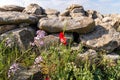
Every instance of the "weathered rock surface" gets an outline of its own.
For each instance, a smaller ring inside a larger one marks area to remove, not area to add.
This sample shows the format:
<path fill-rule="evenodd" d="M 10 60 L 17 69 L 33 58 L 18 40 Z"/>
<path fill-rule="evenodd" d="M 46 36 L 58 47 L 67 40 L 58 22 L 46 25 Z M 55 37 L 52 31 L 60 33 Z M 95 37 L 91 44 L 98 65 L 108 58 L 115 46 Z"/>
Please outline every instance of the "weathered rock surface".
<path fill-rule="evenodd" d="M 0 26 L 0 34 L 1 34 L 8 31 L 16 28 L 16 25 L 2 25 L 4 26 Z"/>
<path fill-rule="evenodd" d="M 85 63 L 87 61 L 91 64 L 96 63 L 98 56 L 97 52 L 95 50 L 89 49 L 89 50 L 82 54 L 78 54 L 76 57 L 76 58 L 75 62 L 78 67 L 79 65 Z"/>
<path fill-rule="evenodd" d="M 92 17 L 94 19 L 98 18 L 101 19 L 104 17 L 103 15 L 96 11 L 92 10 L 87 10 L 86 12 L 88 17 Z"/>
<path fill-rule="evenodd" d="M 41 29 L 45 30 L 47 32 L 53 33 L 60 32 L 65 30 L 67 32 L 72 32 L 83 33 L 87 33 L 93 30 L 95 26 L 95 24 L 93 20 L 93 19 L 85 17 L 77 19 L 69 19 L 69 17 L 66 21 L 66 19 L 54 18 L 45 18 L 40 20 L 38 24 L 38 27 Z"/>
<path fill-rule="evenodd" d="M 46 14 L 49 15 L 54 15 L 58 16 L 58 15 L 60 12 L 54 9 L 47 8 L 45 11 Z"/>
<path fill-rule="evenodd" d="M 76 61 L 75 61 L 78 66 L 80 66 L 78 65 L 87 61 L 91 62 L 89 63 L 91 64 L 95 63 L 99 63 L 100 60 L 100 62 L 104 61 L 104 63 L 110 66 L 112 66 L 116 65 L 118 60 L 120 60 L 120 56 L 119 55 L 114 53 L 113 55 L 113 53 L 109 54 L 106 55 L 106 54 L 101 55 L 96 52 L 95 50 L 90 49 L 88 50 L 82 54 L 78 54 L 76 58 Z M 100 56 L 101 56 L 101 57 L 100 58 Z"/>
<path fill-rule="evenodd" d="M 42 15 L 44 13 L 44 9 L 37 4 L 31 4 L 27 6 L 23 11 L 25 13 L 31 14 Z"/>
<path fill-rule="evenodd" d="M 14 45 L 17 46 L 18 46 L 23 49 L 27 49 L 30 45 L 30 42 L 32 42 L 34 38 L 35 32 L 35 30 L 30 27 L 26 27 L 24 28 L 18 28 L 7 32 L 0 35 L 0 41 L 3 40 L 8 39 L 12 42 L 14 42 Z M 6 42 L 7 42 L 7 41 L 6 40 Z M 11 43 L 10 42 L 10 44 L 11 44 Z M 8 45 L 9 45 L 9 44 L 8 43 Z"/>
<path fill-rule="evenodd" d="M 70 11 L 66 10 L 64 12 L 60 13 L 60 16 L 69 16 L 70 15 Z"/>
<path fill-rule="evenodd" d="M 98 51 L 103 50 L 107 52 L 107 53 L 111 52 L 116 48 L 119 46 L 120 46 L 120 33 L 115 30 L 117 29 L 113 28 L 117 25 L 112 25 L 110 24 L 111 22 L 107 23 L 101 23 L 101 24 L 96 26 L 94 31 L 89 34 L 82 35 L 80 38 L 82 43 L 87 47 L 97 50 L 100 50 Z"/>
<path fill-rule="evenodd" d="M 78 4 L 73 4 L 69 6 L 66 10 L 72 11 L 73 9 L 78 8 L 83 9 L 83 6 L 82 6 Z"/>
<path fill-rule="evenodd" d="M 35 66 L 35 67 L 29 69 L 21 68 L 18 70 L 17 71 L 14 76 L 13 76 L 11 80 L 44 80 L 44 77 L 42 73 L 41 72 L 41 68 L 39 66 Z"/>
<path fill-rule="evenodd" d="M 37 17 L 23 13 L 17 12 L 0 12 L 0 25 L 7 24 L 7 25 L 10 24 L 16 24 L 25 23 L 34 24 L 38 21 Z"/>
<path fill-rule="evenodd" d="M 6 5 L 1 7 L 0 6 L 0 11 L 15 11 L 22 12 L 24 9 L 25 8 L 20 6 L 14 5 Z"/>

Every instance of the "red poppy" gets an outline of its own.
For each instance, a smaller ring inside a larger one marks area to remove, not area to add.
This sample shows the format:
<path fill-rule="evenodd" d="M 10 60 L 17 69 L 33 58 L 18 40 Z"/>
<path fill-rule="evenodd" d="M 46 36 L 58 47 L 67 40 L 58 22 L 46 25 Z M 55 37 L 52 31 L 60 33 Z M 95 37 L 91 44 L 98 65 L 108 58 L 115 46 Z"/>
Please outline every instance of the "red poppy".
<path fill-rule="evenodd" d="M 65 37 L 63 32 L 60 32 L 59 37 L 60 38 L 60 42 L 64 44 L 65 46 L 67 43 L 67 41 Z"/>
<path fill-rule="evenodd" d="M 46 77 L 45 80 L 50 80 L 50 78 L 48 77 Z"/>

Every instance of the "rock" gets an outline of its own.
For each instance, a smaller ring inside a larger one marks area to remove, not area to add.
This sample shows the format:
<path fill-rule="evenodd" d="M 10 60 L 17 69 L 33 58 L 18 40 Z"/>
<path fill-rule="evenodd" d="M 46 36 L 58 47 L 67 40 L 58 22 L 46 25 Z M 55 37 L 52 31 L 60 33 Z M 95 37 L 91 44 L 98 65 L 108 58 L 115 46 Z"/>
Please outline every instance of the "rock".
<path fill-rule="evenodd" d="M 6 5 L 1 7 L 0 6 L 0 11 L 15 11 L 22 12 L 24 9 L 25 8 L 20 6 L 14 5 Z"/>
<path fill-rule="evenodd" d="M 102 66 L 102 63 L 105 67 L 104 63 L 105 64 L 108 66 L 112 66 L 116 65 L 118 60 L 120 60 L 120 56 L 114 53 L 113 55 L 113 53 L 109 54 L 105 55 L 107 54 L 102 54 L 102 55 L 97 53 L 95 50 L 90 49 L 86 51 L 86 52 L 78 54 L 75 61 L 76 65 L 79 66 L 81 64 L 85 64 L 86 61 L 88 64 L 88 61 L 90 65 L 94 64 L 101 63 Z"/>
<path fill-rule="evenodd" d="M 66 19 L 54 18 L 46 18 L 42 19 L 39 21 L 38 26 L 39 28 L 45 30 L 46 32 L 53 33 L 62 32 L 60 31 L 71 32 L 82 33 L 86 33 L 90 32 L 94 29 L 95 25 L 94 21 L 93 20 L 93 19 L 85 17 L 78 19 L 68 19 L 70 18 Z"/>
<path fill-rule="evenodd" d="M 70 15 L 71 17 L 76 19 L 77 18 L 84 16 L 86 15 L 83 13 L 70 13 Z"/>
<path fill-rule="evenodd" d="M 115 53 L 111 53 L 111 54 L 104 55 L 102 56 L 103 58 L 104 63 L 102 64 L 106 64 L 108 67 L 117 65 L 118 64 L 118 60 L 120 60 L 120 56 L 119 55 Z"/>
<path fill-rule="evenodd" d="M 26 27 L 24 28 L 18 28 L 7 32 L 0 35 L 0 41 L 7 39 L 8 39 L 15 43 L 14 46 L 18 46 L 23 49 L 27 49 L 30 45 L 30 42 L 32 42 L 34 38 L 35 32 L 35 30 L 30 27 Z M 9 45 L 9 44 L 8 43 L 8 45 Z"/>
<path fill-rule="evenodd" d="M 81 53 L 77 55 L 75 62 L 77 66 L 78 66 L 83 63 L 83 64 L 88 61 L 91 63 L 89 64 L 92 64 L 96 62 L 98 57 L 98 55 L 96 51 L 91 49 L 90 49 L 84 53 Z"/>
<path fill-rule="evenodd" d="M 34 24 L 38 21 L 37 17 L 23 13 L 17 12 L 0 12 L 0 25 L 7 24 L 7 25 L 10 24 L 16 24 L 25 23 Z"/>
<path fill-rule="evenodd" d="M 112 18 L 110 17 L 104 17 L 102 20 L 102 22 L 108 22 L 112 21 Z"/>
<path fill-rule="evenodd" d="M 12 30 L 16 28 L 16 25 L 2 25 L 4 26 L 0 26 L 0 34 L 1 34 L 10 30 Z"/>
<path fill-rule="evenodd" d="M 24 68 L 20 68 L 20 69 L 16 71 L 15 75 L 10 79 L 12 80 L 32 80 L 30 79 L 35 80 L 44 80 L 44 76 L 41 72 L 41 68 L 39 66 L 35 66 L 32 68 L 28 69 Z"/>
<path fill-rule="evenodd" d="M 59 16 L 53 15 L 47 15 L 48 18 L 57 18 Z"/>
<path fill-rule="evenodd" d="M 103 18 L 103 15 L 96 11 L 92 10 L 87 10 L 89 11 L 86 11 L 88 17 L 92 17 L 94 19 L 98 18 L 101 19 Z"/>
<path fill-rule="evenodd" d="M 99 24 L 98 26 L 96 26 L 94 31 L 88 34 L 82 35 L 80 37 L 81 42 L 85 45 L 84 46 L 94 49 L 100 51 L 107 51 L 105 52 L 110 53 L 111 52 L 119 46 L 120 46 L 120 33 L 116 31 L 117 30 L 113 27 L 115 26 L 112 26 L 108 23 L 103 23 Z"/>
<path fill-rule="evenodd" d="M 108 61 L 113 61 L 117 62 L 117 60 L 120 60 L 120 56 L 118 54 L 112 53 L 111 54 L 103 55 L 103 58 Z"/>
<path fill-rule="evenodd" d="M 82 8 L 76 8 L 72 10 L 71 13 L 85 13 L 84 9 Z"/>
<path fill-rule="evenodd" d="M 82 6 L 78 4 L 73 4 L 69 6 L 66 10 L 67 10 L 71 11 L 76 8 L 83 9 L 83 6 Z"/>
<path fill-rule="evenodd" d="M 23 11 L 24 13 L 31 14 L 42 15 L 44 12 L 43 8 L 41 7 L 37 4 L 31 4 L 27 6 Z"/>
<path fill-rule="evenodd" d="M 51 46 L 55 46 L 59 44 L 59 38 L 53 35 L 47 35 L 49 36 L 45 36 L 44 38 L 41 39 L 43 40 L 39 39 L 35 44 L 36 46 L 40 48 L 49 48 Z M 39 44 L 38 42 L 43 42 L 43 44 Z"/>
<path fill-rule="evenodd" d="M 49 8 L 45 10 L 45 13 L 48 15 L 54 15 L 58 16 L 60 12 L 54 9 L 51 9 Z"/>
<path fill-rule="evenodd" d="M 51 35 L 47 35 L 49 36 L 45 36 L 44 41 L 45 44 L 44 44 L 47 48 L 49 45 L 49 47 L 53 45 L 53 46 L 58 44 L 59 42 L 59 38 L 55 36 Z"/>
<path fill-rule="evenodd" d="M 63 11 L 65 12 L 60 13 L 60 16 L 69 16 L 70 14 L 71 13 L 67 10 Z"/>

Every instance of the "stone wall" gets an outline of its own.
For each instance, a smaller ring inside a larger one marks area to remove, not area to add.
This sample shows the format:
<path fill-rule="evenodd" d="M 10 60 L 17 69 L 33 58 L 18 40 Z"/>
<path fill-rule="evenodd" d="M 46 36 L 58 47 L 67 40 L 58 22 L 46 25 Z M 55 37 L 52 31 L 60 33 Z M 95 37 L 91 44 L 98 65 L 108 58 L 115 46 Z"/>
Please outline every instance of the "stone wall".
<path fill-rule="evenodd" d="M 8 5 L 1 7 L 0 8 L 0 41 L 5 40 L 8 46 L 17 45 L 21 48 L 23 49 L 27 49 L 30 45 L 30 42 L 33 42 L 34 38 L 36 35 L 36 31 L 39 30 L 43 30 L 47 33 L 44 39 L 44 42 L 46 46 L 49 46 L 51 42 L 52 43 L 59 43 L 59 33 L 63 31 L 65 32 L 65 36 L 70 44 L 75 43 L 78 45 L 80 44 L 84 44 L 82 45 L 87 48 L 86 52 L 83 54 L 79 54 L 77 58 L 77 62 L 78 61 L 82 59 L 83 60 L 85 56 L 89 56 L 90 60 L 97 56 L 97 52 L 100 51 L 102 51 L 108 53 L 114 53 L 115 48 L 116 49 L 119 49 L 120 43 L 120 18 L 120 14 L 114 14 L 104 15 L 94 10 L 85 10 L 84 7 L 78 4 L 73 4 L 68 7 L 65 11 L 61 12 L 58 11 L 53 9 L 45 9 L 40 6 L 37 4 L 31 4 L 26 7 L 24 7 L 13 5 Z M 118 55 L 114 54 L 115 55 L 109 55 L 104 57 L 107 57 L 107 59 L 111 58 L 114 60 L 119 59 Z M 38 70 L 32 74 L 27 76 L 27 78 L 32 75 L 38 72 Z M 17 80 L 22 80 L 20 75 L 19 79 L 14 78 Z M 77 49 L 77 47 L 72 47 L 73 50 Z M 22 78 L 24 78 L 25 74 Z M 26 80 L 28 79 L 23 79 Z"/>

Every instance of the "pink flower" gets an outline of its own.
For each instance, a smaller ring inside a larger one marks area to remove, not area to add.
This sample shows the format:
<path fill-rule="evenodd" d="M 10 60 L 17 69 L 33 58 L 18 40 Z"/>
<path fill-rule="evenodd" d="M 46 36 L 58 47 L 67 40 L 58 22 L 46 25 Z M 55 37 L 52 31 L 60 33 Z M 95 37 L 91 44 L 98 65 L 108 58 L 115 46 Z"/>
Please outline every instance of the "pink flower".
<path fill-rule="evenodd" d="M 34 64 L 38 64 L 42 62 L 43 61 L 42 56 L 38 56 L 35 60 Z"/>
<path fill-rule="evenodd" d="M 19 69 L 20 69 L 18 64 L 17 63 L 13 63 L 10 67 L 8 71 L 8 78 L 11 77 L 12 74 L 16 74 L 14 73 Z"/>

